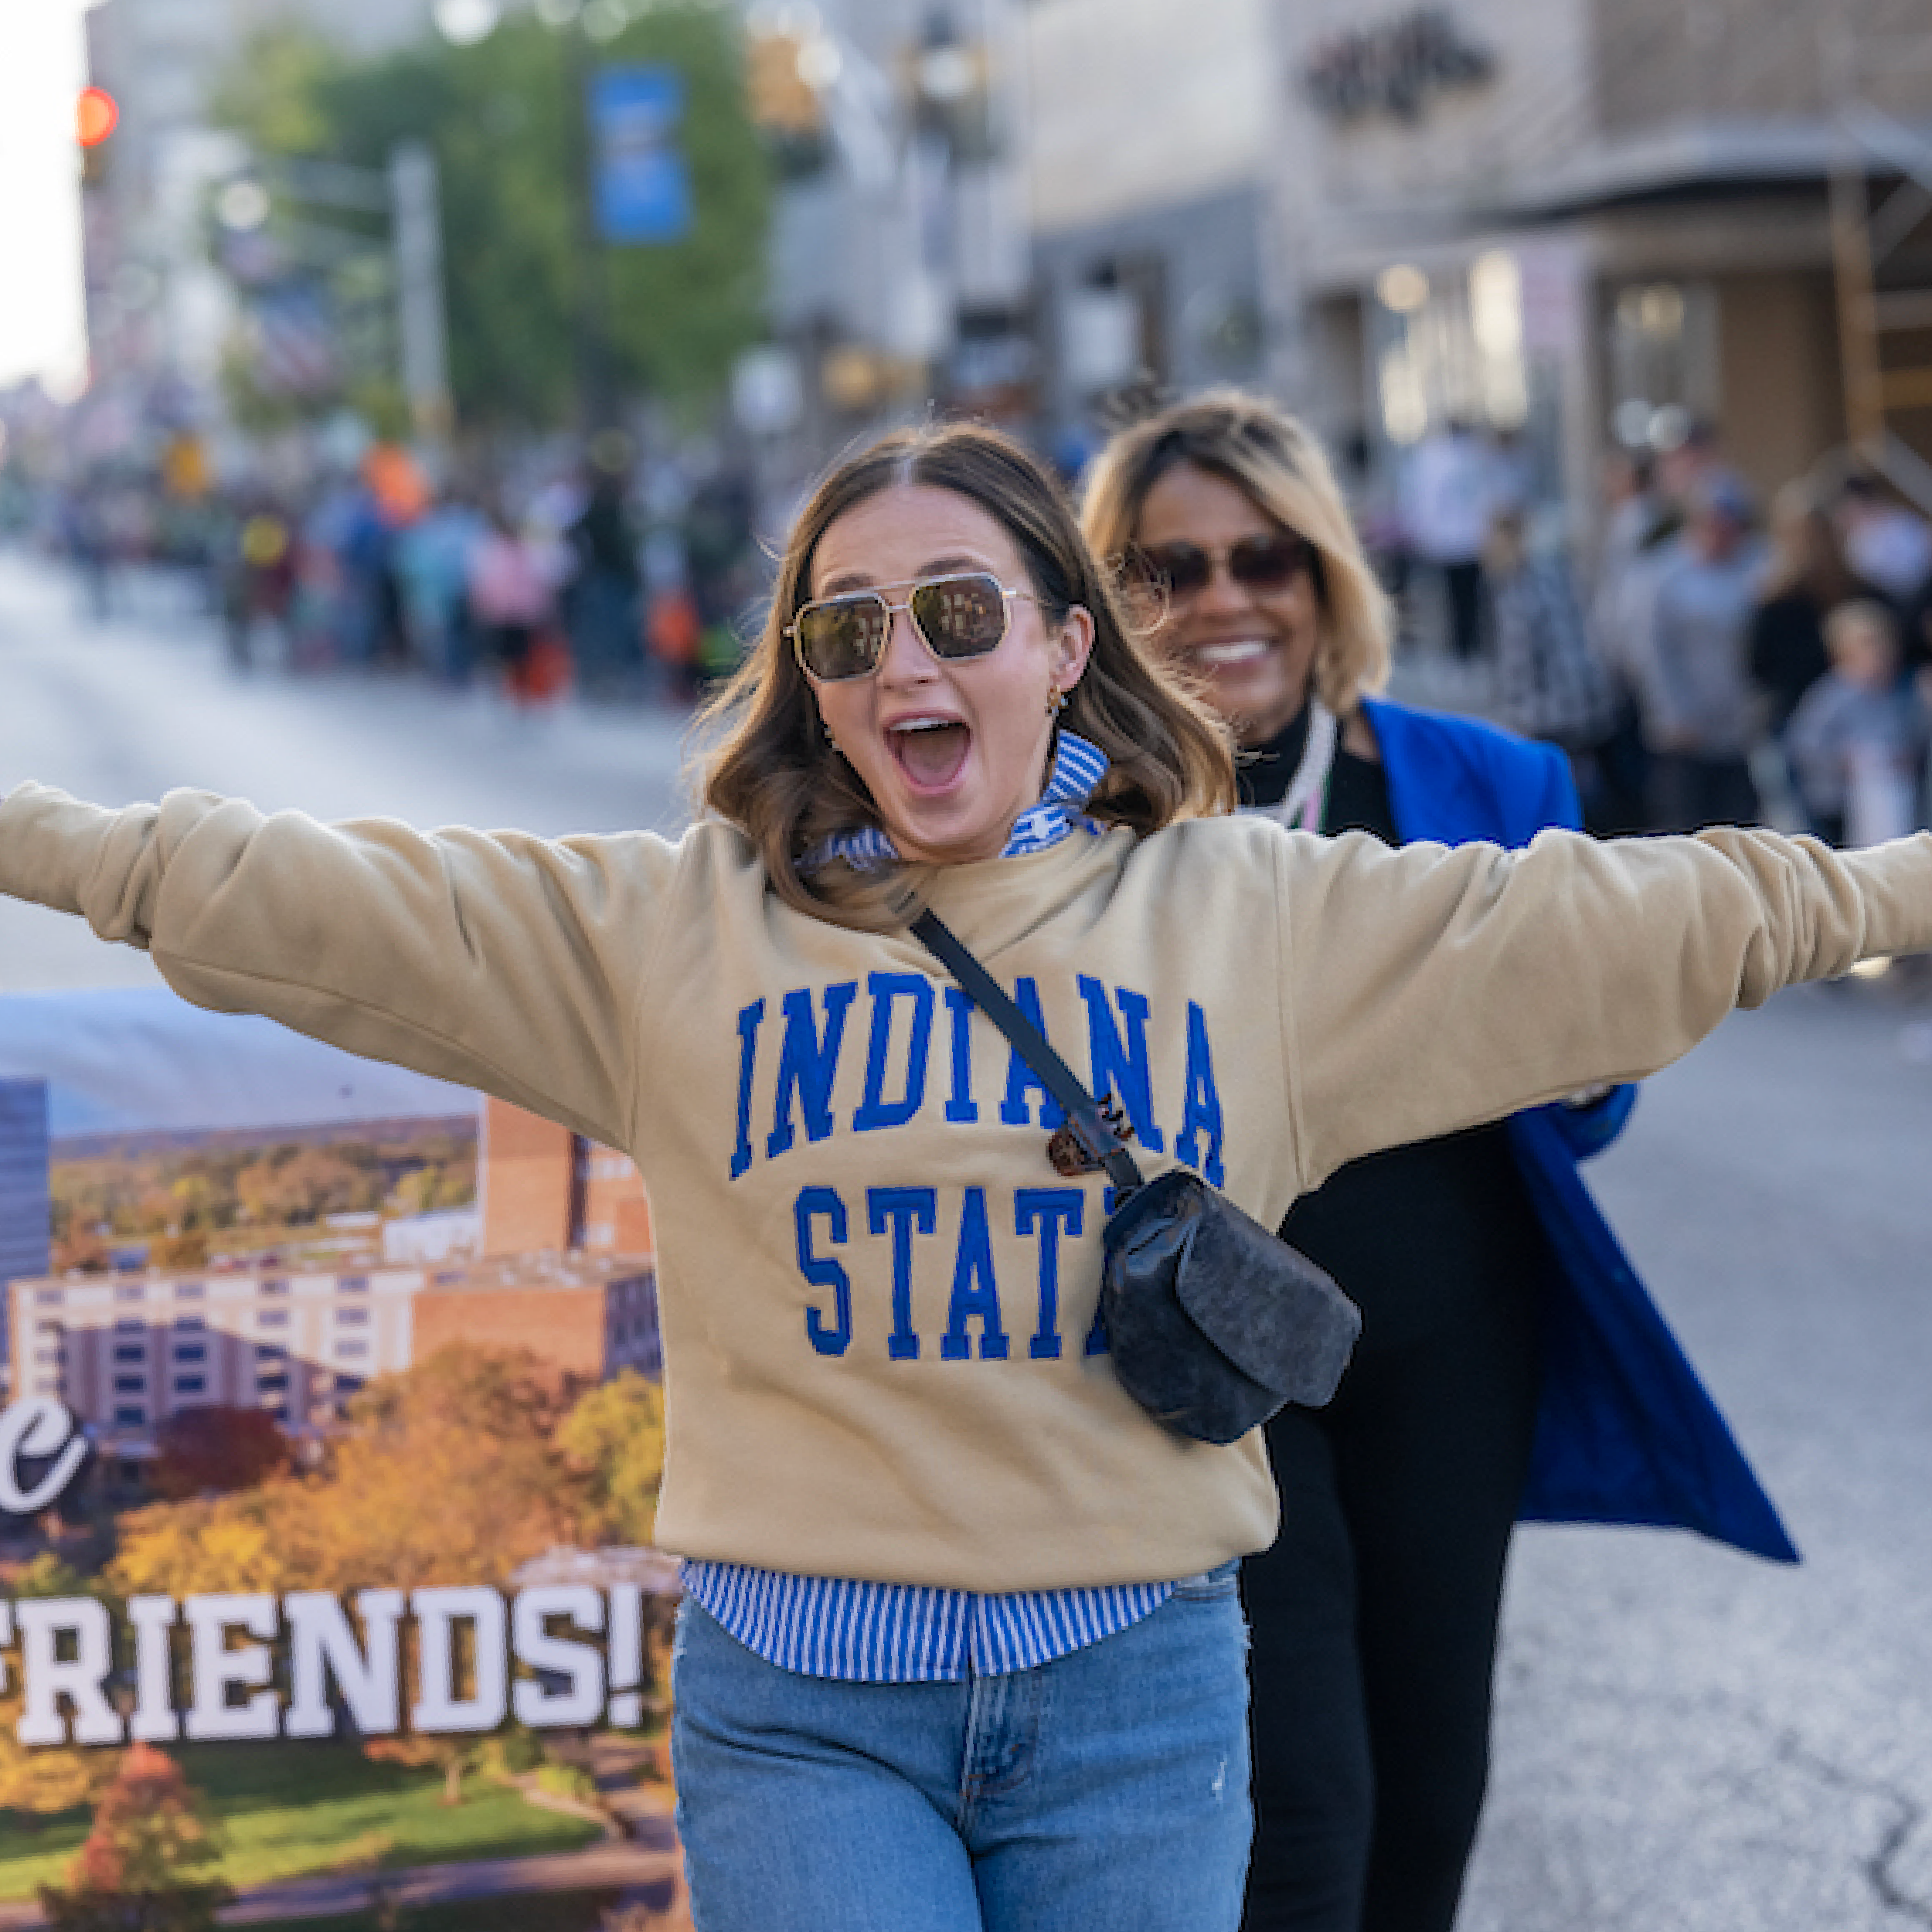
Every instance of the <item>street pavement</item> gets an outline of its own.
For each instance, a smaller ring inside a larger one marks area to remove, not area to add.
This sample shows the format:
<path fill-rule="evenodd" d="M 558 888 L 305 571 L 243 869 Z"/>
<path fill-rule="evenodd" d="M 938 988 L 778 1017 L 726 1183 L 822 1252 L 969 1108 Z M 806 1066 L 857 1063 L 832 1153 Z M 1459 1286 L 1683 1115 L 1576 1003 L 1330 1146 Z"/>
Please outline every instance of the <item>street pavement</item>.
<path fill-rule="evenodd" d="M 1590 1170 L 1601 1199 L 1781 1505 L 1806 1562 L 1796 1570 L 1767 1565 L 1676 1533 L 1530 1526 L 1516 1542 L 1500 1660 L 1493 1791 L 1460 1926 L 1464 1932 L 1882 1932 L 1932 1923 L 1932 1282 L 1923 1260 L 1932 1225 L 1932 1006 L 1892 982 L 1799 990 L 1730 1022 L 1687 1060 L 1650 1083 L 1629 1132 Z M 192 783 L 333 815 L 384 811 L 420 821 L 518 824 L 546 833 L 678 822 L 682 721 L 651 713 L 566 712 L 536 724 L 400 681 L 234 677 L 205 626 L 183 619 L 97 627 L 77 621 L 66 587 L 36 566 L 0 556 L 0 783 L 31 774 L 113 803 Z M 0 902 L 0 990 L 148 979 L 145 960 L 91 940 L 74 921 Z"/>
<path fill-rule="evenodd" d="M 16 554 L 0 550 L 0 789 L 32 777 L 100 803 L 121 805 L 186 785 L 246 796 L 268 810 L 296 807 L 327 818 L 383 814 L 425 825 L 513 825 L 546 835 L 675 827 L 686 815 L 681 774 L 686 720 L 664 712 L 565 707 L 553 716 L 517 716 L 492 693 L 452 694 L 401 676 L 292 678 L 272 671 L 242 677 L 229 670 L 214 629 L 148 580 L 129 600 L 150 615 L 98 624 L 82 621 L 66 580 Z M 158 983 L 151 967 L 138 952 L 97 943 L 72 918 L 0 900 L 0 989 Z"/>

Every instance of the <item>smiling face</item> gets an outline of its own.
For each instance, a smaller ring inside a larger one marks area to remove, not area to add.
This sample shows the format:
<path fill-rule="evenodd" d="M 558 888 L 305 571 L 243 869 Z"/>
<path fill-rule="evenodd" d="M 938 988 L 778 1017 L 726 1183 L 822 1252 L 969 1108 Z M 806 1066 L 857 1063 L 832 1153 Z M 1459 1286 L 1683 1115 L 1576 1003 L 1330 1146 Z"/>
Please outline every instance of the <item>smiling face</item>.
<path fill-rule="evenodd" d="M 909 612 L 896 611 L 879 668 L 870 675 L 828 684 L 811 680 L 822 719 L 834 741 L 871 794 L 883 828 L 908 861 L 954 864 L 998 855 L 1015 820 L 1041 795 L 1052 737 L 1049 696 L 1078 682 L 1092 645 L 1092 617 L 1077 606 L 1056 624 L 1027 595 L 1009 600 L 1008 631 L 998 648 L 984 657 L 947 663 L 936 657 L 913 628 Z M 884 586 L 891 602 L 903 603 L 910 582 L 967 572 L 988 571 L 1010 590 L 1033 588 L 1017 545 L 996 519 L 968 497 L 930 485 L 899 485 L 855 505 L 827 527 L 813 557 L 809 595 L 813 600 Z"/>
<path fill-rule="evenodd" d="M 1265 743 L 1291 722 L 1305 701 L 1321 637 L 1321 611 L 1312 573 L 1301 570 L 1277 590 L 1253 590 L 1236 582 L 1225 563 L 1229 548 L 1244 538 L 1278 536 L 1282 527 L 1261 511 L 1242 489 L 1220 477 L 1183 461 L 1165 471 L 1147 492 L 1134 533 L 1135 543 L 1148 549 L 1183 542 L 1216 554 L 1218 561 L 1208 585 L 1196 593 L 1173 597 L 1155 641 L 1199 680 L 1205 696 L 1230 723 L 1244 749 Z"/>

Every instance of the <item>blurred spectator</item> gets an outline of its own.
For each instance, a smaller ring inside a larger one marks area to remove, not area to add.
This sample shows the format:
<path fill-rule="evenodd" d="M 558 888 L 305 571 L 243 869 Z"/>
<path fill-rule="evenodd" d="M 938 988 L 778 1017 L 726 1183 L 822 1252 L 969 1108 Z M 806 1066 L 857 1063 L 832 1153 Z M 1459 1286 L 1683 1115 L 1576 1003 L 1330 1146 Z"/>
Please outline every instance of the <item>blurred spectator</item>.
<path fill-rule="evenodd" d="M 1509 508 L 1495 516 L 1483 560 L 1488 584 L 1498 683 L 1498 720 L 1522 734 L 1559 746 L 1570 757 L 1589 827 L 1594 831 L 1606 812 L 1597 760 L 1617 725 L 1616 696 L 1610 676 L 1591 645 L 1566 561 L 1560 552 L 1532 553 L 1527 543 L 1523 512 Z"/>
<path fill-rule="evenodd" d="M 1888 496 L 1875 478 L 1855 472 L 1843 484 L 1838 505 L 1838 522 L 1848 560 L 1859 575 L 1902 607 L 1913 604 L 1932 577 L 1932 529 L 1923 519 Z"/>
<path fill-rule="evenodd" d="M 680 702 L 694 702 L 702 690 L 701 647 L 702 628 L 696 603 L 687 587 L 675 584 L 652 591 L 648 607 L 648 639 L 652 658 L 663 670 L 668 695 Z"/>
<path fill-rule="evenodd" d="M 1426 435 L 1410 454 L 1400 480 L 1399 498 L 1402 522 L 1410 552 L 1420 561 L 1439 573 L 1444 587 L 1451 649 L 1459 662 L 1472 662 L 1480 653 L 1482 644 L 1481 556 L 1495 502 L 1496 476 L 1493 457 L 1466 422 L 1452 418 L 1447 425 Z"/>
<path fill-rule="evenodd" d="M 1604 472 L 1604 520 L 1589 618 L 1590 641 L 1611 682 L 1614 712 L 1613 726 L 1594 760 L 1597 791 L 1590 829 L 1606 836 L 1636 833 L 1649 828 L 1648 758 L 1643 740 L 1638 698 L 1643 686 L 1656 578 L 1675 525 L 1675 513 L 1657 488 L 1653 460 L 1648 451 L 1618 451 L 1608 459 Z"/>
<path fill-rule="evenodd" d="M 1721 453 L 1716 427 L 1706 420 L 1694 417 L 1685 418 L 1681 437 L 1658 451 L 1654 478 L 1663 514 L 1653 537 L 1653 543 L 1676 534 L 1688 519 L 1692 504 L 1706 480 L 1723 471 Z"/>
<path fill-rule="evenodd" d="M 630 512 L 622 474 L 600 466 L 594 470 L 584 507 L 566 530 L 574 568 L 566 596 L 566 620 L 580 682 L 589 691 L 634 694 L 641 688 L 641 577 L 638 560 L 638 534 Z"/>
<path fill-rule="evenodd" d="M 368 667 L 383 659 L 400 658 L 404 653 L 401 604 L 393 566 L 393 533 L 379 497 L 366 478 L 359 478 L 344 490 L 336 505 L 337 519 L 332 526 L 333 546 L 340 572 L 340 595 L 333 641 L 336 661 L 353 667 Z"/>
<path fill-rule="evenodd" d="M 72 562 L 81 580 L 87 615 L 97 621 L 105 621 L 111 614 L 113 602 L 114 543 L 103 492 L 94 482 L 86 481 L 66 492 L 60 505 L 58 532 L 61 548 Z"/>
<path fill-rule="evenodd" d="M 1906 671 L 1913 674 L 1932 665 L 1932 579 L 1929 580 L 1906 611 L 1901 637 L 1902 658 Z"/>
<path fill-rule="evenodd" d="M 223 562 L 220 601 L 230 661 L 239 669 L 248 669 L 256 661 L 257 643 L 264 631 L 272 634 L 278 648 L 285 640 L 295 584 L 296 541 L 291 521 L 279 506 L 264 496 L 238 505 Z"/>
<path fill-rule="evenodd" d="M 1748 632 L 1764 569 L 1764 551 L 1752 536 L 1750 502 L 1741 483 L 1727 471 L 1706 474 L 1691 492 L 1684 529 L 1658 563 L 1648 633 L 1635 663 L 1642 731 L 1650 758 L 1651 816 L 1658 830 L 1688 831 L 1713 823 L 1754 823 L 1760 808 L 1748 760 L 1758 731 L 1757 705 L 1747 676 Z"/>
<path fill-rule="evenodd" d="M 468 600 L 471 559 L 489 527 L 482 513 L 461 491 L 453 489 L 402 532 L 397 546 L 396 562 L 414 654 L 436 675 L 454 686 L 467 684 L 474 668 L 476 647 Z"/>
<path fill-rule="evenodd" d="M 1493 430 L 1489 438 L 1489 495 L 1492 516 L 1508 510 L 1528 514 L 1536 500 L 1535 457 L 1518 429 L 1504 428 Z"/>
<path fill-rule="evenodd" d="M 501 504 L 492 507 L 488 527 L 470 553 L 468 588 L 470 614 L 491 658 L 502 668 L 508 688 L 518 697 L 526 694 L 531 659 L 543 627 L 551 620 L 553 585 L 537 544 L 517 529 Z"/>
<path fill-rule="evenodd" d="M 1853 571 L 1846 558 L 1835 527 L 1808 485 L 1793 482 L 1774 498 L 1770 513 L 1771 562 L 1758 606 L 1751 620 L 1749 647 L 1750 674 L 1768 706 L 1767 723 L 1774 736 L 1780 736 L 1807 691 L 1829 668 L 1823 624 L 1827 614 L 1842 603 L 1879 594 Z"/>
<path fill-rule="evenodd" d="M 1834 845 L 1863 846 L 1903 835 L 1915 826 L 1928 738 L 1928 713 L 1918 682 L 1901 680 L 1897 617 L 1886 605 L 1869 598 L 1839 605 L 1824 622 L 1831 668 L 1807 692 L 1791 720 L 1785 740 L 1802 799 L 1817 834 Z"/>
<path fill-rule="evenodd" d="M 697 662 L 701 676 L 714 679 L 735 669 L 744 648 L 739 626 L 764 587 L 767 570 L 754 532 L 752 490 L 747 477 L 726 468 L 705 479 L 692 492 L 685 519 L 684 540 L 691 590 L 700 622 Z"/>

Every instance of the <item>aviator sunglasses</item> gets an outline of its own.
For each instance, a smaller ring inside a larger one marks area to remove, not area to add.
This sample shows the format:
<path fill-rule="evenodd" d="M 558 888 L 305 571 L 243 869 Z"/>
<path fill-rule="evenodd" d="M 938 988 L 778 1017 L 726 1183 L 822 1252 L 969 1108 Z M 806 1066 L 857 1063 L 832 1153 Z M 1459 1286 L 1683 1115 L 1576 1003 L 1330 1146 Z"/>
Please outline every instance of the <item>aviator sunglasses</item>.
<path fill-rule="evenodd" d="M 1032 597 L 1031 592 L 1005 587 L 989 572 L 943 576 L 835 596 L 804 605 L 782 634 L 791 641 L 801 667 L 822 684 L 852 680 L 874 673 L 883 658 L 893 617 L 900 611 L 909 613 L 913 628 L 934 658 L 947 663 L 985 656 L 996 649 L 1008 634 L 1012 600 Z M 893 602 L 883 592 L 903 589 L 909 594 L 903 602 Z"/>
<path fill-rule="evenodd" d="M 1126 561 L 1131 574 L 1138 582 L 1178 597 L 1197 594 L 1209 585 L 1217 560 L 1223 560 L 1231 580 L 1239 587 L 1253 592 L 1278 593 L 1300 573 L 1312 566 L 1314 551 L 1304 539 L 1285 531 L 1246 536 L 1223 549 L 1208 549 L 1185 540 L 1130 548 Z"/>

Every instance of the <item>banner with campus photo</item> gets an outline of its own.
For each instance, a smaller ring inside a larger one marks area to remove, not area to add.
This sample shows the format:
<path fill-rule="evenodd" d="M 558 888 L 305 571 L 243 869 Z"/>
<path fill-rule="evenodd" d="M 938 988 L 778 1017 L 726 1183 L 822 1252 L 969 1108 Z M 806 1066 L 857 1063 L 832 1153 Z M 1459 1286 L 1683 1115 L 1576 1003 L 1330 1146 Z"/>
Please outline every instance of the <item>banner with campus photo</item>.
<path fill-rule="evenodd" d="M 136 1892 L 171 1926 L 241 1920 L 545 1931 L 679 1922 L 662 1734 L 672 1565 L 650 1546 L 662 1438 L 650 1209 L 631 1161 L 504 1104 L 148 990 L 0 996 L 0 1260 L 8 1398 L 0 1429 L 0 1925 L 121 1923 Z"/>

